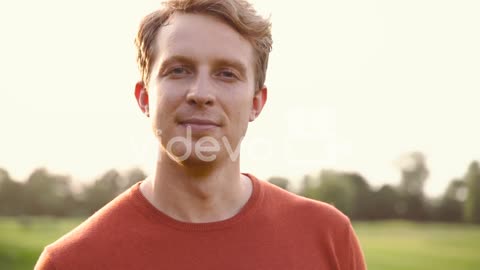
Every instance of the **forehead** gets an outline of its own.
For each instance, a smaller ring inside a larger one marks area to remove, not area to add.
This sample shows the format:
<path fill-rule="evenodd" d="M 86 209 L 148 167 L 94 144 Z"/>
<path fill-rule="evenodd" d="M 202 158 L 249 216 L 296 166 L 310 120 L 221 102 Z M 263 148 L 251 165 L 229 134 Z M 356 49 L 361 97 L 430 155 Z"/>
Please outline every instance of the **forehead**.
<path fill-rule="evenodd" d="M 179 55 L 195 59 L 200 62 L 206 62 L 217 59 L 225 59 L 243 63 L 253 74 L 253 58 L 254 54 L 253 45 L 232 27 L 220 19 L 210 15 L 196 14 L 174 13 L 170 18 L 165 26 L 160 29 L 156 37 L 156 63 L 160 62 L 172 56 Z"/>

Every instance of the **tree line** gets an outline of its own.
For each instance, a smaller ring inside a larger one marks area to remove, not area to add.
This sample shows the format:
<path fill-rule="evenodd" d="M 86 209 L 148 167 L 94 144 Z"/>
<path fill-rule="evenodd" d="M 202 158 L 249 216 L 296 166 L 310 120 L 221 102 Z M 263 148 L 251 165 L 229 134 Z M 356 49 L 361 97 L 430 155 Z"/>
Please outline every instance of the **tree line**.
<path fill-rule="evenodd" d="M 330 170 L 323 170 L 316 176 L 307 175 L 303 179 L 300 190 L 296 191 L 297 194 L 313 199 L 318 200 L 332 204 L 353 220 L 408 219 L 406 220 L 423 221 L 463 222 L 480 224 L 480 167 L 478 161 L 472 161 L 463 177 L 451 181 L 441 197 L 437 198 L 427 198 L 424 193 L 424 185 L 429 175 L 425 156 L 419 152 L 405 154 L 399 167 L 402 176 L 398 185 L 385 184 L 376 189 L 372 188 L 363 176 L 354 172 L 345 172 Z M 288 179 L 281 177 L 272 177 L 268 181 L 282 188 L 289 190 L 290 186 Z"/>
<path fill-rule="evenodd" d="M 25 181 L 17 181 L 12 179 L 7 171 L 0 168 L 0 216 L 87 216 L 92 214 L 121 193 L 137 182 L 146 178 L 145 174 L 142 170 L 135 168 L 122 173 L 114 169 L 109 170 L 93 181 L 74 187 L 70 176 L 51 173 L 45 168 L 40 168 L 33 171 Z"/>
<path fill-rule="evenodd" d="M 480 224 L 480 164 L 476 161 L 471 162 L 463 177 L 452 180 L 442 196 L 438 198 L 428 198 L 424 193 L 424 185 L 429 175 L 425 156 L 417 151 L 404 156 L 400 165 L 401 178 L 398 185 L 385 184 L 378 188 L 373 188 L 363 176 L 357 173 L 331 170 L 323 170 L 316 176 L 306 175 L 302 181 L 300 190 L 292 190 L 288 179 L 281 177 L 271 177 L 268 181 L 280 187 L 309 198 L 326 202 L 333 205 L 353 220 L 405 219 L 419 221 L 465 222 Z M 134 184 L 146 178 L 146 174 L 140 169 L 136 168 L 123 172 L 112 169 L 90 182 L 75 187 L 70 176 L 52 173 L 45 168 L 36 169 L 23 181 L 13 180 L 6 170 L 0 168 L 0 216 L 89 216 Z"/>

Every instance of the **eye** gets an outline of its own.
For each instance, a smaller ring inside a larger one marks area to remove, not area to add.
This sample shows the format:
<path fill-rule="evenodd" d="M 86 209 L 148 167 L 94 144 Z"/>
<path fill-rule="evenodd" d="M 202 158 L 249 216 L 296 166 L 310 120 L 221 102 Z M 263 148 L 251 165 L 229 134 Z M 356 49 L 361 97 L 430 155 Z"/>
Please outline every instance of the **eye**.
<path fill-rule="evenodd" d="M 225 77 L 233 77 L 231 78 L 235 77 L 235 74 L 232 72 L 228 71 L 224 71 L 220 73 Z"/>
<path fill-rule="evenodd" d="M 168 72 L 168 74 L 177 75 L 181 75 L 186 74 L 188 73 L 185 67 L 176 67 L 172 69 Z"/>
<path fill-rule="evenodd" d="M 228 70 L 223 70 L 219 72 L 218 75 L 220 77 L 227 80 L 233 80 L 238 79 L 238 77 L 235 73 L 235 72 Z"/>
<path fill-rule="evenodd" d="M 171 79 L 182 79 L 187 77 L 191 75 L 193 70 L 189 67 L 185 65 L 181 64 L 176 64 L 164 69 L 165 70 L 161 72 L 161 76 L 164 77 Z"/>

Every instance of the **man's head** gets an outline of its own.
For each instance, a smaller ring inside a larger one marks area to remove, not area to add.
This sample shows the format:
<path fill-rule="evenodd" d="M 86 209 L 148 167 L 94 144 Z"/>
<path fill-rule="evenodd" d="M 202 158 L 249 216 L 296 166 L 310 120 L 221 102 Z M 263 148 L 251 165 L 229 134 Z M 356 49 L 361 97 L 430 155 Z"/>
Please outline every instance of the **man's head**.
<path fill-rule="evenodd" d="M 260 113 L 266 101 L 267 90 L 264 85 L 268 56 L 271 46 L 270 23 L 257 16 L 249 4 L 241 0 L 171 0 L 166 3 L 165 9 L 153 13 L 147 16 L 141 24 L 137 40 L 139 52 L 138 59 L 143 80 L 136 84 L 135 95 L 141 109 L 151 118 L 152 127 L 162 146 L 161 153 L 165 153 L 180 162 L 179 156 L 185 157 L 182 164 L 203 164 L 217 159 L 209 159 L 214 155 L 222 160 L 237 149 L 247 129 L 249 121 L 253 121 Z M 204 151 L 210 153 L 206 160 Z"/>
<path fill-rule="evenodd" d="M 272 47 L 271 24 L 269 21 L 256 14 L 251 4 L 244 0 L 170 0 L 163 2 L 164 7 L 146 16 L 141 23 L 135 42 L 138 51 L 137 60 L 141 74 L 143 83 L 147 85 L 150 78 L 152 65 L 159 48 L 156 43 L 156 38 L 160 29 L 167 24 L 171 16 L 175 13 L 187 13 L 208 15 L 217 17 L 232 27 L 251 43 L 254 49 L 255 85 L 255 91 L 259 90 L 265 83 L 269 54 Z"/>

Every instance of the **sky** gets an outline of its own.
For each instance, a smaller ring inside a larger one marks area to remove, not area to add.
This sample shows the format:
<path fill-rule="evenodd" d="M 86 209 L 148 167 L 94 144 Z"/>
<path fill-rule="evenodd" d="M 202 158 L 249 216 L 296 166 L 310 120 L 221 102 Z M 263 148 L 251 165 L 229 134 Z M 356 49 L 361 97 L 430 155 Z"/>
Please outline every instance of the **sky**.
<path fill-rule="evenodd" d="M 433 196 L 440 195 L 453 178 L 462 177 L 471 161 L 480 159 L 480 122 L 478 118 L 480 107 L 480 1 L 415 0 L 397 1 L 325 1 L 307 0 L 285 1 L 258 0 L 252 2 L 262 15 L 271 16 L 274 44 L 270 59 L 266 82 L 269 92 L 267 104 L 259 118 L 251 124 L 242 146 L 241 160 L 242 170 L 264 179 L 274 176 L 285 176 L 296 184 L 307 174 L 316 175 L 323 169 L 334 169 L 361 173 L 375 188 L 386 183 L 397 185 L 400 180 L 398 160 L 405 153 L 419 151 L 425 154 L 430 174 L 426 184 L 426 194 Z M 134 86 L 139 77 L 133 40 L 142 17 L 159 7 L 161 1 L 113 1 L 7 0 L 0 3 L 0 165 L 16 179 L 23 180 L 36 168 L 45 167 L 56 173 L 70 174 L 76 182 L 91 180 L 111 168 L 122 170 L 138 166 L 148 173 L 152 171 L 156 144 L 146 117 L 138 109 L 133 93 Z"/>

